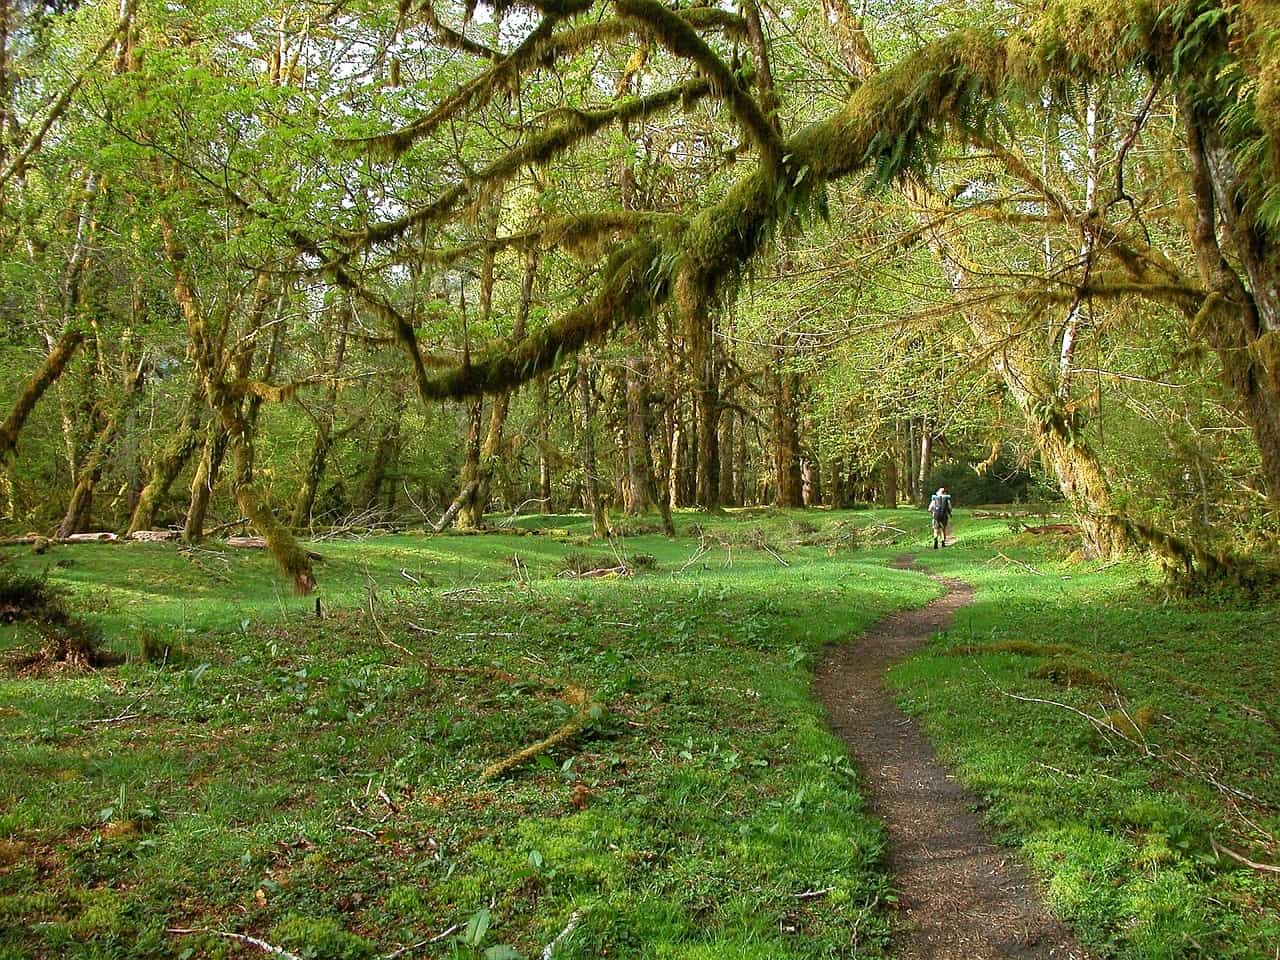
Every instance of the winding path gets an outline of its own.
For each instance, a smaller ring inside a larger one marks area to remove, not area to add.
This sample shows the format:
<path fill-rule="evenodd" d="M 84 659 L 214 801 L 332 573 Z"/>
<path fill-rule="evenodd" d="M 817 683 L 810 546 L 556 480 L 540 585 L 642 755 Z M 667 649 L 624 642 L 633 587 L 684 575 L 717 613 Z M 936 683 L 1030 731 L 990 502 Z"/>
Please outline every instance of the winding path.
<path fill-rule="evenodd" d="M 1039 898 L 1034 880 L 1011 852 L 994 845 L 975 810 L 977 800 L 952 777 L 938 759 L 919 725 L 901 712 L 884 683 L 886 670 L 924 645 L 931 635 L 950 626 L 957 610 L 971 602 L 973 589 L 959 581 L 939 580 L 949 588 L 946 595 L 923 608 L 887 616 L 860 639 L 832 649 L 819 667 L 815 689 L 827 708 L 832 727 L 850 746 L 872 809 L 885 823 L 888 836 L 888 863 L 896 878 L 900 915 L 896 943 L 899 960 L 994 960 L 999 957 L 1044 960 L 1084 960 L 1088 957 L 1068 930 L 1049 915 Z M 909 557 L 892 564 L 902 570 L 910 567 Z"/>

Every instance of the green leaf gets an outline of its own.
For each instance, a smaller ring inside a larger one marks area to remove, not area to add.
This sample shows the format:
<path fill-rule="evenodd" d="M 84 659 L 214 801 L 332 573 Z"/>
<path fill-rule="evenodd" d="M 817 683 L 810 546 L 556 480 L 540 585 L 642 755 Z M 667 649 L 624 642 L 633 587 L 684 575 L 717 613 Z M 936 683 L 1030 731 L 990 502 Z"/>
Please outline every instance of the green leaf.
<path fill-rule="evenodd" d="M 484 957 L 488 960 L 523 960 L 523 955 L 513 947 L 509 945 L 504 944 L 492 946 L 484 951 Z"/>
<path fill-rule="evenodd" d="M 491 912 L 486 908 L 481 908 L 472 915 L 467 924 L 461 939 L 463 943 L 469 946 L 478 947 L 483 940 L 489 928 L 491 920 Z"/>

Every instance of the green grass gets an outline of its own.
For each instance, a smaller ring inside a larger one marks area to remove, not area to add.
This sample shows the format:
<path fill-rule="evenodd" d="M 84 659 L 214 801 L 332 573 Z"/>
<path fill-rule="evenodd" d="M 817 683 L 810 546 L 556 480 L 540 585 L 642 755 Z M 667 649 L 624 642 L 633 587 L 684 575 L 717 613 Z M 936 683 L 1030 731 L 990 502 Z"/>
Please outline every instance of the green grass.
<path fill-rule="evenodd" d="M 409 956 L 502 957 L 504 945 L 533 958 L 576 918 L 557 958 L 641 957 L 719 960 L 886 956 L 894 895 L 880 860 L 882 831 L 864 809 L 844 747 L 828 731 L 810 692 L 813 660 L 825 644 L 853 636 L 886 611 L 924 603 L 940 590 L 923 576 L 885 569 L 885 561 L 907 550 L 979 586 L 978 602 L 955 630 L 894 675 L 905 699 L 978 791 L 1003 838 L 1021 847 L 1047 882 L 1052 903 L 1104 957 L 1273 957 L 1277 926 L 1275 881 L 1211 857 L 1209 836 L 1267 859 L 1275 811 L 1239 801 L 1100 735 L 1066 709 L 1011 700 L 995 688 L 1090 709 L 1101 678 L 1118 686 L 1131 712 L 1150 704 L 1159 715 L 1145 733 L 1163 754 L 1178 748 L 1269 803 L 1277 802 L 1274 674 L 1277 610 L 1202 612 L 1158 604 L 1141 568 L 1065 566 L 1049 547 L 1011 543 L 1005 523 L 958 518 L 959 547 L 925 552 L 925 515 L 907 510 L 842 513 L 755 511 L 678 515 L 679 539 L 643 532 L 618 543 L 620 555 L 652 554 L 657 566 L 630 579 L 576 580 L 557 576 L 571 552 L 613 557 L 610 546 L 586 543 L 583 517 L 522 518 L 504 535 L 387 538 L 318 544 L 324 617 L 283 589 L 265 555 L 212 549 L 184 557 L 171 544 L 61 547 L 42 557 L 16 552 L 11 562 L 65 584 L 129 662 L 94 675 L 0 678 L 0 955 L 86 958 L 254 955 L 216 934 L 168 934 L 172 927 L 249 933 L 308 957 L 375 957 L 458 928 Z M 569 682 L 586 688 L 606 707 L 579 736 L 496 782 L 479 782 L 485 766 L 553 732 L 574 710 L 555 695 Z M 21 629 L 3 628 L 0 655 L 32 641 Z M 997 549 L 1045 573 L 992 559 Z M 141 660 L 142 647 L 170 653 L 161 663 Z"/>
<path fill-rule="evenodd" d="M 976 600 L 948 634 L 935 638 L 928 651 L 891 674 L 905 708 L 922 717 L 935 744 L 983 799 L 987 815 L 1004 839 L 1018 845 L 1046 883 L 1051 906 L 1103 955 L 1125 958 L 1274 958 L 1280 948 L 1280 890 L 1275 876 L 1248 870 L 1214 853 L 1212 841 L 1275 863 L 1280 833 L 1280 697 L 1277 686 L 1280 657 L 1280 611 L 1276 607 L 1201 609 L 1165 602 L 1148 569 L 1064 562 L 1053 547 L 1019 543 L 1001 550 L 1035 571 L 996 558 L 980 564 L 966 551 L 928 553 L 922 560 L 933 571 L 966 578 L 978 587 Z M 1123 733 L 1100 727 L 1068 708 L 1082 711 Z"/>
<path fill-rule="evenodd" d="M 526 522 L 560 532 L 478 537 L 406 537 L 319 545 L 325 619 L 280 589 L 264 556 L 214 550 L 186 560 L 170 545 L 87 546 L 19 560 L 27 568 L 45 566 L 106 624 L 113 648 L 136 659 L 100 675 L 0 679 L 0 831 L 11 861 L 0 867 L 0 939 L 11 953 L 75 957 L 215 956 L 235 947 L 214 935 L 167 935 L 169 927 L 249 932 L 307 955 L 369 957 L 487 916 L 488 929 L 474 946 L 448 936 L 421 954 L 475 956 L 504 944 L 533 957 L 579 914 L 557 957 L 815 957 L 880 954 L 889 928 L 879 826 L 865 814 L 848 760 L 808 693 L 813 657 L 824 643 L 860 630 L 883 612 L 935 596 L 933 586 L 884 569 L 881 555 L 837 550 L 875 517 L 732 515 L 680 518 L 711 548 L 692 562 L 700 540 L 636 536 L 620 549 L 657 557 L 654 572 L 607 582 L 557 578 L 570 551 L 610 555 L 605 545 L 583 546 L 580 517 Z M 484 766 L 556 730 L 572 709 L 553 695 L 564 681 L 588 687 L 607 708 L 581 737 L 495 783 L 477 781 Z M 435 671 L 432 666 L 497 666 L 529 682 Z M 171 652 L 163 665 L 137 661 L 142 638 Z M 517 552 L 531 579 L 523 586 L 510 559 Z M 766 539 L 785 557 L 785 567 L 759 546 Z"/>

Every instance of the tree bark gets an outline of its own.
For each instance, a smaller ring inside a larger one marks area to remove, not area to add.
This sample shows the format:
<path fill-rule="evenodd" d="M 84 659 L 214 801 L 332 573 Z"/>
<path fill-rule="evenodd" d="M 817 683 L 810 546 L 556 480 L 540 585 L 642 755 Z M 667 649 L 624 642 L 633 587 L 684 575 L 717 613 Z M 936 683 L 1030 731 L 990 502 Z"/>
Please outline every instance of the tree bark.
<path fill-rule="evenodd" d="M 895 509 L 898 505 L 898 489 L 899 477 L 897 455 L 896 449 L 890 448 L 886 453 L 881 465 L 880 478 L 880 491 L 881 507 L 888 509 Z"/>
<path fill-rule="evenodd" d="M 736 415 L 731 409 L 722 414 L 719 444 L 720 458 L 720 474 L 718 487 L 722 504 L 733 506 L 742 505 L 736 496 L 734 471 L 735 463 L 735 423 Z"/>
<path fill-rule="evenodd" d="M 804 507 L 800 456 L 798 403 L 799 377 L 795 372 L 783 368 L 781 351 L 775 351 L 775 364 L 773 402 L 773 424 L 775 503 L 782 507 Z"/>
<path fill-rule="evenodd" d="M 630 356 L 624 361 L 624 372 L 626 491 L 625 503 L 628 514 L 638 515 L 659 504 L 660 498 L 657 492 L 649 438 L 650 432 L 649 398 L 647 385 L 649 366 L 633 337 L 633 349 Z"/>
<path fill-rule="evenodd" d="M 474 518 L 474 525 L 481 523 L 483 510 L 491 500 L 492 483 L 498 461 L 501 457 L 505 424 L 509 411 L 512 392 L 503 392 L 495 397 L 491 410 L 487 431 L 480 449 L 476 475 L 476 488 L 471 501 L 479 515 Z M 526 257 L 516 314 L 510 337 L 513 344 L 524 338 L 531 304 L 538 263 L 538 252 L 531 248 Z M 493 265 L 491 259 L 487 261 L 488 291 L 487 298 L 482 298 L 482 314 L 491 314 L 492 282 Z"/>
<path fill-rule="evenodd" d="M 928 479 L 932 469 L 932 459 L 933 437 L 930 422 L 926 416 L 921 422 L 918 488 L 920 492 L 920 499 L 919 503 L 922 507 L 930 494 L 927 488 Z"/>
<path fill-rule="evenodd" d="M 208 423 L 202 454 L 191 481 L 189 504 L 184 523 L 183 541 L 189 544 L 199 543 L 204 537 L 204 529 L 213 488 L 217 483 L 229 439 L 218 420 L 214 419 Z"/>
<path fill-rule="evenodd" d="M 231 439 L 234 468 L 231 491 L 241 512 L 265 539 L 280 569 L 293 583 L 296 592 L 303 595 L 311 593 L 316 584 L 310 555 L 301 549 L 289 529 L 276 518 L 255 486 L 253 472 L 253 427 L 246 421 L 243 411 L 243 398 L 235 394 L 226 382 L 195 287 L 186 269 L 187 252 L 171 223 L 161 220 L 164 250 L 174 274 L 174 297 L 186 321 L 193 354 L 199 374 L 204 380 L 206 395 L 224 431 Z M 269 300 L 269 285 L 266 273 L 259 275 L 250 314 L 250 331 L 244 342 L 251 344 L 261 327 L 261 320 Z"/>
<path fill-rule="evenodd" d="M 359 508 L 366 511 L 376 509 L 380 503 L 383 489 L 387 484 L 387 474 L 394 465 L 398 455 L 400 426 L 406 405 L 406 396 L 399 391 L 392 406 L 391 416 L 377 427 L 373 454 L 365 470 L 356 503 Z"/>
<path fill-rule="evenodd" d="M 553 513 L 553 490 L 551 462 L 549 385 L 547 375 L 539 377 L 538 409 L 539 413 L 538 432 L 540 513 L 547 515 Z"/>
<path fill-rule="evenodd" d="M 1200 328 L 1212 348 L 1218 353 L 1227 384 L 1240 400 L 1260 452 L 1264 479 L 1273 509 L 1280 509 L 1280 330 L 1268 326 L 1269 313 L 1280 314 L 1275 298 L 1280 295 L 1280 279 L 1258 251 L 1251 224 L 1245 224 L 1232 203 L 1219 200 L 1233 185 L 1221 183 L 1210 160 L 1215 142 L 1210 123 L 1184 102 L 1180 105 L 1187 134 L 1195 212 L 1192 239 L 1200 275 L 1209 295 L 1192 325 Z M 1236 248 L 1255 286 L 1252 294 L 1223 254 L 1218 239 L 1218 217 L 1220 213 L 1232 229 Z"/>
<path fill-rule="evenodd" d="M 84 339 L 83 331 L 71 329 L 64 331 L 56 341 L 38 370 L 27 381 L 0 429 L 0 462 L 7 462 L 15 455 L 18 436 L 30 414 L 46 391 L 61 375 Z"/>

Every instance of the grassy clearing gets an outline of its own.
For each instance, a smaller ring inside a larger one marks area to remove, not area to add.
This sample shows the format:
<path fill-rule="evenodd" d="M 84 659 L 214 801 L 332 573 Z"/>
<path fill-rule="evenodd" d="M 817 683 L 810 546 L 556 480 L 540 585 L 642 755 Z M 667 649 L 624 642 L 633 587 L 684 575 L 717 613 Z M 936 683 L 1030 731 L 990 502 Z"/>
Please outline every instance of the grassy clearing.
<path fill-rule="evenodd" d="M 911 548 L 936 570 L 975 581 L 979 598 L 953 631 L 894 674 L 904 698 L 982 797 L 992 822 L 1045 876 L 1051 901 L 1101 956 L 1273 958 L 1280 936 L 1276 880 L 1214 856 L 1210 839 L 1274 863 L 1280 798 L 1276 684 L 1277 608 L 1210 612 L 1162 605 L 1143 568 L 1067 565 L 1054 545 L 1011 538 L 1005 521 L 958 519 L 959 546 L 927 552 L 923 514 L 751 512 L 680 516 L 676 541 L 638 531 L 617 549 L 586 542 L 582 517 L 524 518 L 507 534 L 320 543 L 324 618 L 282 589 L 264 555 L 208 550 L 184 557 L 168 545 L 83 546 L 13 560 L 70 587 L 128 663 L 94 675 L 0 679 L 0 957 L 212 957 L 256 954 L 214 933 L 169 934 L 169 927 L 249 933 L 308 957 L 370 958 L 435 937 L 406 957 L 534 957 L 561 934 L 556 958 L 801 958 L 885 956 L 894 894 L 878 862 L 883 835 L 863 810 L 844 748 L 827 732 L 809 692 L 812 659 L 824 643 L 855 634 L 884 611 L 922 603 L 939 592 L 926 578 L 884 569 L 885 560 Z M 559 698 L 572 683 L 606 706 L 577 738 L 492 783 L 478 779 L 487 765 L 550 734 L 579 708 Z M 1063 702 L 1112 722 L 1165 758 L 1181 751 L 1201 767 L 1175 769 L 1061 707 L 1014 700 L 999 691 Z M 631 579 L 575 580 L 556 575 L 593 557 L 607 566 L 646 553 L 656 562 Z M 32 641 L 20 629 L 3 628 L 0 656 Z M 1206 772 L 1257 797 L 1249 802 L 1206 783 Z"/>
<path fill-rule="evenodd" d="M 1280 652 L 1280 609 L 1198 608 L 1166 603 L 1143 567 L 1064 563 L 1060 547 L 1017 540 L 1000 547 L 1010 559 L 976 563 L 971 551 L 927 553 L 921 560 L 934 571 L 968 579 L 978 587 L 976 601 L 950 633 L 936 638 L 929 650 L 891 675 L 906 707 L 923 718 L 935 743 L 985 801 L 988 817 L 1047 879 L 1051 906 L 1103 955 L 1124 958 L 1274 958 L 1280 950 L 1280 887 L 1276 876 L 1243 868 L 1213 851 L 1214 842 L 1272 863 L 1280 851 L 1280 702 L 1277 687 Z M 1084 711 L 1102 723 L 1101 727 L 1067 708 Z M 1048 700 L 1056 704 L 1018 701 L 1013 696 Z"/>
<path fill-rule="evenodd" d="M 534 956 L 565 930 L 556 957 L 776 958 L 880 955 L 887 935 L 889 884 L 877 864 L 882 833 L 863 811 L 848 759 L 808 695 L 811 659 L 824 642 L 859 630 L 888 609 L 927 601 L 934 586 L 884 569 L 875 553 L 852 555 L 843 547 L 878 536 L 874 514 L 802 518 L 764 514 L 682 519 L 684 538 L 634 537 L 624 551 L 654 555 L 656 567 L 633 578 L 598 581 L 557 578 L 568 553 L 611 554 L 599 545 L 584 547 L 577 517 L 524 521 L 544 533 L 320 544 L 325 618 L 279 589 L 265 556 L 204 551 L 186 559 L 165 545 L 63 548 L 21 564 L 44 567 L 98 614 L 125 666 L 93 675 L 0 680 L 0 957 L 236 956 L 245 948 L 212 933 L 171 934 L 169 928 L 248 932 L 305 956 L 369 958 L 452 931 L 412 956 Z M 554 731 L 574 709 L 556 696 L 568 682 L 588 689 L 604 708 L 581 736 L 496 782 L 478 781 L 484 766 Z M 11 648 L 29 641 L 11 630 L 2 641 Z"/>

